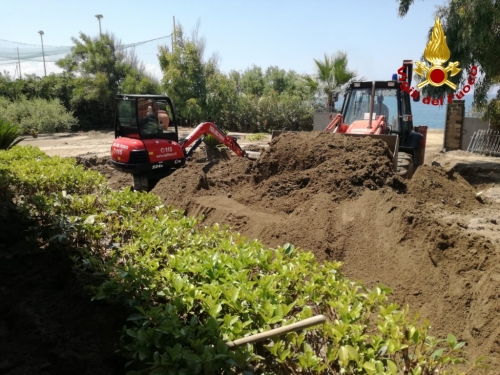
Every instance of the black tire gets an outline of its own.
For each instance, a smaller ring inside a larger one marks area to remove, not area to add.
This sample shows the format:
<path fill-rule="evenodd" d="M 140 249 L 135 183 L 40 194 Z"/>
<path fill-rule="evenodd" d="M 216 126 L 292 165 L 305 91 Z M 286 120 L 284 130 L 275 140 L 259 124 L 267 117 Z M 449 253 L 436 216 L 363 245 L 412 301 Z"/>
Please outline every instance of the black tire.
<path fill-rule="evenodd" d="M 133 175 L 133 182 L 134 190 L 137 191 L 149 191 L 149 180 L 147 175 Z"/>
<path fill-rule="evenodd" d="M 398 165 L 397 174 L 403 178 L 406 179 L 411 179 L 413 175 L 414 171 L 414 165 L 413 156 L 410 154 L 402 152 L 398 152 Z"/>

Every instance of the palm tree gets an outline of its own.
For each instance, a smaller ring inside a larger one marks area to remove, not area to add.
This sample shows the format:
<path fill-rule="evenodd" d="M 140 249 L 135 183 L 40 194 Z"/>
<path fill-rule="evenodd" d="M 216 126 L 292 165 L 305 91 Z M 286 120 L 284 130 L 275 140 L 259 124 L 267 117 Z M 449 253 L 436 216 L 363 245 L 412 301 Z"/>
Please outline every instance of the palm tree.
<path fill-rule="evenodd" d="M 358 79 L 358 73 L 354 70 L 347 69 L 348 61 L 346 52 L 341 51 L 332 56 L 324 55 L 324 60 L 313 59 L 316 65 L 316 72 L 315 76 L 317 84 L 315 89 L 320 89 L 326 96 L 326 105 L 327 109 L 333 108 L 332 95 L 340 90 L 341 87 L 353 80 Z M 307 75 L 304 79 L 306 84 L 312 89 L 315 87 L 310 83 L 311 77 Z"/>
<path fill-rule="evenodd" d="M 11 123 L 0 118 L 0 150 L 7 150 L 13 147 L 20 142 L 27 137 L 19 137 L 22 133 L 17 125 L 11 124 Z"/>

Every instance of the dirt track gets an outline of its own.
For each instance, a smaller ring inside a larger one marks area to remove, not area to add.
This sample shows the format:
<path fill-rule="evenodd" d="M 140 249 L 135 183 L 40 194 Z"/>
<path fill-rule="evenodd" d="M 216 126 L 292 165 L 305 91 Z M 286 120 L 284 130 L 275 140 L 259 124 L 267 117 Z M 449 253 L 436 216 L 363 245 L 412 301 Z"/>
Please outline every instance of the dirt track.
<path fill-rule="evenodd" d="M 480 180 L 477 189 L 449 168 L 460 164 L 489 163 L 500 165 L 497 160 L 458 152 L 439 154 L 442 143 L 439 132 L 431 133 L 427 149 L 426 165 L 436 161 L 443 166 L 423 166 L 408 184 L 393 176 L 390 170 L 390 159 L 384 145 L 373 141 L 352 142 L 345 137 L 308 134 L 281 136 L 272 142 L 270 148 L 255 162 L 233 157 L 211 165 L 206 165 L 200 152 L 190 164 L 159 183 L 153 191 L 162 197 L 166 203 L 185 209 L 189 215 L 205 215 L 204 224 L 226 223 L 250 238 L 257 238 L 272 248 L 289 242 L 315 253 L 319 260 L 343 260 L 345 275 L 371 286 L 381 283 L 394 289 L 394 301 L 410 304 L 411 309 L 430 319 L 437 335 L 452 332 L 469 344 L 468 351 L 472 359 L 480 355 L 500 356 L 500 350 L 500 205 L 500 187 L 491 184 L 497 174 L 486 173 L 489 180 Z M 117 188 L 131 184 L 130 177 L 116 172 L 95 153 L 80 160 L 107 175 L 112 186 Z M 475 175 L 469 167 L 468 177 Z"/>

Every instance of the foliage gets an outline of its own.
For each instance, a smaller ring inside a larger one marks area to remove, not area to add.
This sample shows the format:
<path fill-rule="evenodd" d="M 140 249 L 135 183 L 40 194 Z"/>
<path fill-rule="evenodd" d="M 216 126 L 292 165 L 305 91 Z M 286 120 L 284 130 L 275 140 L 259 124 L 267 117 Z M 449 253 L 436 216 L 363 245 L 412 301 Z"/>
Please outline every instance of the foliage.
<path fill-rule="evenodd" d="M 496 98 L 498 99 L 492 99 L 488 104 L 484 112 L 483 119 L 484 120 L 489 120 L 490 122 L 490 128 L 498 130 L 500 130 L 500 98 Z"/>
<path fill-rule="evenodd" d="M 114 37 L 106 33 L 101 36 L 93 38 L 81 32 L 78 38 L 71 38 L 75 45 L 66 57 L 57 61 L 57 65 L 62 68 L 69 74 L 77 74 L 82 77 L 94 77 L 98 74 L 102 74 L 107 81 L 107 85 L 110 92 L 116 92 L 120 83 L 124 80 L 129 68 L 125 63 L 123 52 L 117 47 Z"/>
<path fill-rule="evenodd" d="M 172 52 L 168 46 L 163 46 L 159 48 L 159 61 L 164 75 L 163 82 L 163 86 L 169 96 L 175 104 L 178 117 L 181 124 L 192 124 L 200 122 L 204 120 L 201 116 L 205 113 L 207 105 L 207 82 L 210 78 L 217 70 L 215 56 L 205 61 L 204 56 L 204 47 L 205 43 L 204 39 L 198 37 L 196 29 L 190 39 L 186 36 L 181 25 L 177 25 L 175 31 L 176 37 L 175 44 L 175 48 Z"/>
<path fill-rule="evenodd" d="M 81 32 L 79 39 L 73 38 L 74 46 L 71 53 L 56 63 L 65 70 L 63 74 L 51 74 L 46 77 L 38 77 L 34 75 L 28 75 L 23 79 L 12 80 L 9 76 L 0 75 L 0 96 L 6 97 L 12 101 L 43 99 L 48 101 L 59 100 L 62 105 L 77 118 L 81 130 L 112 128 L 114 121 L 114 106 L 115 96 L 119 90 L 126 93 L 135 94 L 158 94 L 162 91 L 156 79 L 147 74 L 144 65 L 138 59 L 132 49 L 129 53 L 123 49 L 120 41 L 110 34 L 103 34 L 102 37 L 93 38 Z"/>
<path fill-rule="evenodd" d="M 247 69 L 241 76 L 240 82 L 243 93 L 250 95 L 261 97 L 264 93 L 265 85 L 265 81 L 263 73 L 261 67 L 253 65 L 252 67 Z"/>
<path fill-rule="evenodd" d="M 17 202 L 38 222 L 42 238 L 71 253 L 76 269 L 94 278 L 95 298 L 119 302 L 134 310 L 123 328 L 119 351 L 129 359 L 129 374 L 261 374 L 304 373 L 395 374 L 400 373 L 425 374 L 445 373 L 460 361 L 463 344 L 450 334 L 445 341 L 428 336 L 428 324 L 417 326 L 416 319 L 411 319 L 407 308 L 387 302 L 388 289 L 381 287 L 370 290 L 346 279 L 341 272 L 339 263 L 317 263 L 312 253 L 300 251 L 290 244 L 274 249 L 266 249 L 257 241 L 251 242 L 238 234 L 217 226 L 197 229 L 198 220 L 183 216 L 182 212 L 162 205 L 160 199 L 152 194 L 133 192 L 128 188 L 118 192 L 110 191 L 99 173 L 85 170 L 71 159 L 50 158 L 35 148 L 15 146 L 12 150 L 0 152 L 0 165 L 17 195 Z M 225 342 L 300 320 L 316 314 L 324 314 L 330 319 L 326 325 L 276 338 L 262 345 L 249 345 L 230 351 Z"/>
<path fill-rule="evenodd" d="M 241 73 L 233 71 L 226 75 L 219 71 L 216 56 L 204 59 L 205 40 L 198 37 L 198 29 L 194 31 L 191 37 L 186 37 L 182 27 L 179 24 L 176 28 L 176 38 L 174 52 L 167 46 L 160 47 L 159 53 L 160 64 L 164 73 L 163 86 L 175 104 L 178 117 L 182 125 L 194 125 L 202 121 L 213 121 L 227 130 L 252 131 L 265 131 L 271 126 L 276 129 L 306 129 L 312 126 L 312 114 L 309 103 L 310 96 L 304 86 L 300 84 L 299 76 L 293 71 L 287 72 L 277 67 L 268 67 L 264 74 L 262 68 L 255 65 Z M 276 105 L 273 110 L 269 105 Z"/>
<path fill-rule="evenodd" d="M 222 114 L 221 124 L 225 127 L 234 131 L 251 132 L 264 132 L 269 133 L 273 130 L 312 130 L 314 108 L 309 101 L 305 101 L 302 97 L 285 93 L 280 95 L 276 93 L 273 93 L 259 98 L 242 94 L 238 95 L 238 105 L 235 109 L 227 111 Z"/>
<path fill-rule="evenodd" d="M 216 150 L 218 145 L 220 145 L 220 142 L 213 136 L 209 134 L 203 139 L 203 143 L 205 144 L 207 148 L 212 150 Z"/>
<path fill-rule="evenodd" d="M 71 130 L 72 126 L 77 125 L 77 120 L 60 103 L 57 99 L 49 100 L 37 99 L 28 100 L 22 96 L 19 100 L 11 102 L 5 99 L 0 100 L 0 107 L 2 110 L 0 117 L 9 122 L 19 124 L 19 129 L 22 134 L 29 134 L 36 136 L 40 133 L 51 133 Z"/>
<path fill-rule="evenodd" d="M 161 94 L 161 89 L 159 84 L 145 74 L 140 72 L 136 70 L 131 70 L 126 76 L 124 80 L 121 83 L 119 91 L 123 93 L 138 94 Z"/>
<path fill-rule="evenodd" d="M 341 51 L 332 56 L 325 54 L 323 60 L 314 59 L 316 70 L 314 77 L 307 75 L 304 76 L 304 84 L 310 87 L 311 92 L 320 91 L 320 94 L 326 97 L 325 106 L 327 110 L 334 110 L 334 103 L 332 99 L 333 94 L 338 92 L 349 82 L 358 78 L 357 72 L 348 68 L 348 60 L 347 53 Z"/>
<path fill-rule="evenodd" d="M 233 128 L 237 125 L 224 122 L 224 114 L 235 112 L 239 110 L 239 106 L 238 95 L 239 97 L 237 82 L 226 75 L 216 72 L 208 78 L 207 83 L 206 107 L 204 116 L 207 121 L 216 121 L 227 129 Z"/>
<path fill-rule="evenodd" d="M 462 71 L 450 80 L 461 85 L 465 84 L 472 66 L 478 66 L 482 77 L 474 83 L 474 101 L 476 106 L 484 108 L 487 104 L 487 94 L 491 88 L 500 83 L 500 45 L 498 41 L 500 29 L 500 3 L 495 0 L 452 0 L 445 6 L 437 7 L 436 17 L 440 17 L 448 46 L 451 54 L 450 61 L 459 61 Z M 406 15 L 414 0 L 399 0 L 400 4 L 399 13 L 401 17 Z M 445 94 L 449 90 L 444 86 L 438 89 L 425 87 L 424 93 L 439 96 Z"/>
<path fill-rule="evenodd" d="M 22 133 L 18 126 L 0 118 L 0 150 L 7 150 L 11 148 L 23 140 L 25 138 L 19 137 Z"/>

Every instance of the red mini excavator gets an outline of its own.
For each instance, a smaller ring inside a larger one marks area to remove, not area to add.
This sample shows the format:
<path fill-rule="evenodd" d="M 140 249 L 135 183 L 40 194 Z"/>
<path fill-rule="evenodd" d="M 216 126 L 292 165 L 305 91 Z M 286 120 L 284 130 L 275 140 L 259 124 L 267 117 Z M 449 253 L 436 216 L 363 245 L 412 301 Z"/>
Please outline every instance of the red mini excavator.
<path fill-rule="evenodd" d="M 212 122 L 204 122 L 199 125 L 185 138 L 179 140 L 174 108 L 171 100 L 168 96 L 148 95 L 125 95 L 119 94 L 116 99 L 115 132 L 115 139 L 111 147 L 111 163 L 117 169 L 133 175 L 134 189 L 140 191 L 149 191 L 158 180 L 167 176 L 177 169 L 185 165 L 186 161 L 207 135 L 211 135 L 239 156 L 247 157 L 247 153 L 239 146 L 235 138 L 228 136 Z"/>

